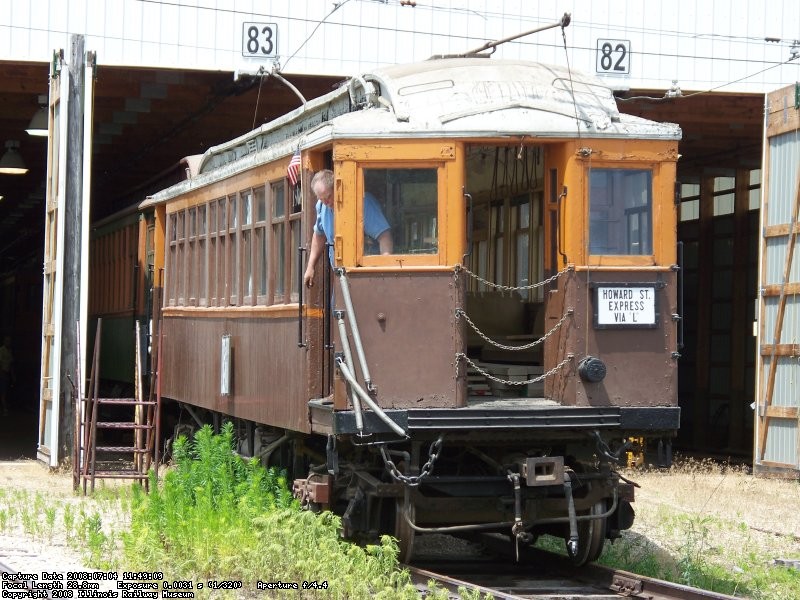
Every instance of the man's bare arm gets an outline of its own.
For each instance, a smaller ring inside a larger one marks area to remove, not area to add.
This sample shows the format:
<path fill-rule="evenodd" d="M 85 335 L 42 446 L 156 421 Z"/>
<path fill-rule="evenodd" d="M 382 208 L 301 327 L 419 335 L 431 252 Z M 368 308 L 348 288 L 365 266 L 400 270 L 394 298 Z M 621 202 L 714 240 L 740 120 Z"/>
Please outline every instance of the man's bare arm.
<path fill-rule="evenodd" d="M 326 239 L 324 235 L 314 233 L 312 237 L 311 247 L 307 267 L 304 276 L 304 284 L 309 288 L 313 286 L 313 281 L 316 264 L 323 253 Z"/>
<path fill-rule="evenodd" d="M 383 255 L 393 254 L 393 238 L 391 232 L 392 231 L 388 229 L 379 235 L 377 240 L 379 245 L 380 253 Z"/>

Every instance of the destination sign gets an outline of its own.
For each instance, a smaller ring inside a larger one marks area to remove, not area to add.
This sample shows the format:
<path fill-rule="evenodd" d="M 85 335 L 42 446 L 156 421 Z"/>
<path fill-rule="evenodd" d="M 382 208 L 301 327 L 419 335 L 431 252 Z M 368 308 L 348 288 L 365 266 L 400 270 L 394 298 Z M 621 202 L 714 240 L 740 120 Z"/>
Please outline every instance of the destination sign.
<path fill-rule="evenodd" d="M 656 327 L 656 302 L 655 285 L 648 284 L 623 285 L 619 284 L 596 284 L 595 326 L 599 328 Z"/>

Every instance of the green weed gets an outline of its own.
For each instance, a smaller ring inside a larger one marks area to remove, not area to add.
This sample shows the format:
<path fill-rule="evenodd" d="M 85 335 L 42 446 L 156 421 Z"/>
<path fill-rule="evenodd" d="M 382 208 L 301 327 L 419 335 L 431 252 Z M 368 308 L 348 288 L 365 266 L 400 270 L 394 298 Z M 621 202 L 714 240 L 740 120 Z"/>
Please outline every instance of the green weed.
<path fill-rule="evenodd" d="M 137 485 L 131 496 L 132 513 L 130 531 L 122 536 L 125 569 L 165 571 L 165 578 L 239 580 L 252 587 L 259 580 L 291 582 L 317 582 L 326 598 L 380 598 L 387 600 L 419 597 L 407 573 L 398 569 L 396 542 L 386 535 L 377 545 L 360 547 L 342 541 L 339 534 L 341 523 L 338 517 L 330 513 L 318 515 L 301 510 L 289 491 L 285 474 L 275 469 L 265 469 L 255 460 L 246 461 L 234 453 L 233 426 L 227 422 L 218 436 L 208 426 L 196 433 L 193 442 L 180 437 L 173 446 L 174 465 L 158 483 L 152 475 L 149 496 Z M 297 598 L 319 598 L 320 589 L 301 590 Z"/>
<path fill-rule="evenodd" d="M 52 539 L 55 527 L 56 518 L 57 512 L 57 508 L 54 506 L 46 506 L 44 510 L 45 521 L 47 534 L 49 539 Z"/>
<path fill-rule="evenodd" d="M 65 534 L 67 541 L 71 541 L 74 536 L 75 516 L 73 507 L 68 503 L 64 504 L 62 517 Z"/>

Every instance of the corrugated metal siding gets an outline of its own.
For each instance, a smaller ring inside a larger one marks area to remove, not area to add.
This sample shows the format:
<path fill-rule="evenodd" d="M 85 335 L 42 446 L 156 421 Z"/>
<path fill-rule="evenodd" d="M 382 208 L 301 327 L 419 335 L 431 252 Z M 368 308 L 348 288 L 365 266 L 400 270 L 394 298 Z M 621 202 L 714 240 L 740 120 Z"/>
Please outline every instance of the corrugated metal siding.
<path fill-rule="evenodd" d="M 768 220 L 765 225 L 784 224 L 791 220 L 792 201 L 796 192 L 797 173 L 800 166 L 800 140 L 798 140 L 798 131 L 783 133 L 769 138 L 769 144 L 770 162 L 768 172 L 769 183 L 768 198 Z"/>
<path fill-rule="evenodd" d="M 800 281 L 800 237 L 788 235 L 795 218 L 798 199 L 798 176 L 800 172 L 800 131 L 786 126 L 790 121 L 778 118 L 768 127 L 767 178 L 765 201 L 762 211 L 763 222 L 761 287 L 762 291 L 759 347 L 761 359 L 757 400 L 755 459 L 756 468 L 766 470 L 775 469 L 797 475 L 800 468 L 800 442 L 798 417 L 800 405 L 800 361 L 788 344 L 800 344 L 800 295 L 794 292 Z M 780 109 L 783 90 L 770 95 L 769 111 L 773 113 Z M 787 278 L 785 276 L 790 243 L 794 244 L 792 259 Z M 770 374 L 774 364 L 774 383 L 770 390 Z M 779 325 L 779 335 L 774 334 Z M 782 309 L 781 293 L 784 297 Z"/>
<path fill-rule="evenodd" d="M 788 249 L 786 236 L 768 239 L 766 245 L 766 259 L 767 259 L 763 282 L 768 285 L 773 284 L 780 284 L 783 280 L 784 267 Z M 792 262 L 789 281 L 800 281 L 800 251 L 800 240 L 795 242 L 794 253 L 795 260 Z M 786 220 L 781 222 L 785 224 L 789 222 L 788 216 Z"/>
<path fill-rule="evenodd" d="M 764 460 L 774 463 L 781 463 L 789 465 L 797 465 L 796 449 L 797 427 L 796 423 L 785 421 L 776 421 L 770 425 L 770 433 L 768 437 L 766 450 Z"/>

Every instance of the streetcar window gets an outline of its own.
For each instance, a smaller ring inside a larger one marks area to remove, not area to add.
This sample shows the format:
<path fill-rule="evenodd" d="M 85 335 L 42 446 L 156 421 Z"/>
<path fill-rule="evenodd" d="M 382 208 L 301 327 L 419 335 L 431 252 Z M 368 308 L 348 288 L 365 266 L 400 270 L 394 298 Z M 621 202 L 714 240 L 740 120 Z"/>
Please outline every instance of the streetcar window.
<path fill-rule="evenodd" d="M 252 193 L 249 189 L 241 193 L 242 203 L 242 211 L 243 225 L 250 225 L 252 222 Z"/>
<path fill-rule="evenodd" d="M 513 233 L 515 240 L 515 250 L 514 254 L 515 262 L 515 286 L 522 287 L 530 285 L 530 256 L 531 252 L 530 245 L 531 214 L 530 196 L 524 195 L 514 199 L 513 211 L 511 215 L 512 219 Z M 521 294 L 523 298 L 527 299 L 529 295 L 529 290 L 522 290 Z"/>
<path fill-rule="evenodd" d="M 494 251 L 494 257 L 493 274 L 494 282 L 500 285 L 505 285 L 505 222 L 506 218 L 505 205 L 501 203 L 492 206 L 492 222 L 491 226 L 492 230 L 492 239 Z"/>
<path fill-rule="evenodd" d="M 381 254 L 379 238 L 389 229 L 392 241 L 392 254 L 438 254 L 438 241 L 437 170 L 433 168 L 394 168 L 390 169 L 374 168 L 364 170 L 365 203 L 364 208 L 364 255 Z"/>
<path fill-rule="evenodd" d="M 256 206 L 256 216 L 257 222 L 255 232 L 256 239 L 255 258 L 257 266 L 254 266 L 254 272 L 257 272 L 257 304 L 266 304 L 267 284 L 268 279 L 267 260 L 267 223 L 266 225 L 267 214 L 265 186 L 260 186 L 254 189 L 254 199 Z"/>
<path fill-rule="evenodd" d="M 186 263 L 187 297 L 187 304 L 193 305 L 197 304 L 197 249 L 196 244 L 197 240 L 196 217 L 197 209 L 193 207 L 188 209 L 187 214 L 187 234 L 188 242 Z"/>
<path fill-rule="evenodd" d="M 229 278 L 230 287 L 228 291 L 228 303 L 231 305 L 239 305 L 239 289 L 241 262 L 241 256 L 237 237 L 237 233 L 239 225 L 239 207 L 236 195 L 231 195 L 229 198 L 229 211 L 228 251 L 230 254 L 230 280 Z"/>
<path fill-rule="evenodd" d="M 257 217 L 257 221 L 262 222 L 266 220 L 266 199 L 265 190 L 263 186 L 255 188 L 254 192 L 255 202 L 257 207 L 256 211 Z"/>
<path fill-rule="evenodd" d="M 209 284 L 208 297 L 208 305 L 215 306 L 217 299 L 217 264 L 218 260 L 217 255 L 217 230 L 216 213 L 217 201 L 215 199 L 209 203 L 208 210 L 209 219 L 208 222 L 209 238 L 208 259 L 208 280 Z"/>
<path fill-rule="evenodd" d="M 230 268 L 228 263 L 227 242 L 227 201 L 225 197 L 217 200 L 217 214 L 219 231 L 218 233 L 217 264 L 218 269 L 217 276 L 217 306 L 223 306 L 227 305 L 227 279 Z"/>
<path fill-rule="evenodd" d="M 592 169 L 590 179 L 590 253 L 597 255 L 645 255 L 652 254 L 652 174 L 650 170 L 640 169 Z"/>
<path fill-rule="evenodd" d="M 241 224 L 241 246 L 239 250 L 241 254 L 242 282 L 242 298 L 239 304 L 253 304 L 253 269 L 252 250 L 253 228 L 253 194 L 251 189 L 240 191 L 241 215 L 242 219 Z"/>
<path fill-rule="evenodd" d="M 487 202 L 479 203 L 476 202 L 473 207 L 472 251 L 468 257 L 470 269 L 480 277 L 485 280 L 489 280 L 491 277 L 488 270 L 489 242 L 489 206 Z M 486 285 L 471 277 L 468 281 L 469 291 L 485 291 Z"/>
<path fill-rule="evenodd" d="M 290 271 L 290 284 L 291 300 L 294 302 L 298 301 L 296 290 L 298 289 L 298 283 L 300 275 L 300 269 L 299 258 L 297 250 L 301 243 L 300 227 L 301 223 L 299 219 L 290 220 L 290 244 L 289 249 Z"/>
<path fill-rule="evenodd" d="M 285 280 L 286 274 L 285 264 L 286 260 L 286 237 L 285 232 L 286 198 L 284 182 L 273 183 L 271 187 L 272 197 L 272 253 L 273 270 L 272 274 L 273 282 L 273 302 L 283 302 L 286 289 L 286 284 Z"/>
<path fill-rule="evenodd" d="M 178 240 L 177 245 L 177 251 L 176 268 L 174 272 L 177 286 L 176 293 L 178 305 L 186 305 L 186 292 L 185 288 L 186 274 L 185 261 L 186 257 L 185 246 L 186 242 L 185 233 L 185 211 L 182 210 L 177 213 L 178 220 L 177 231 Z"/>

